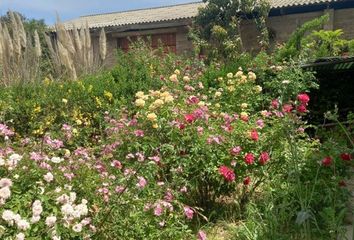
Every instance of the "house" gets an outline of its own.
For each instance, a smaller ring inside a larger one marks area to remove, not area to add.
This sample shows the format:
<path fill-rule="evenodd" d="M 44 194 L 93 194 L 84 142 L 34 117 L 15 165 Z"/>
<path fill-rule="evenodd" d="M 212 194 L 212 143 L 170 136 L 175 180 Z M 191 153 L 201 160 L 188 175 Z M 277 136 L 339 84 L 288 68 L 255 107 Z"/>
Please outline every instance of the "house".
<path fill-rule="evenodd" d="M 190 52 L 193 48 L 192 43 L 188 38 L 188 26 L 190 26 L 194 17 L 198 14 L 198 9 L 206 5 L 202 2 L 194 2 L 190 3 L 161 7 L 109 13 L 84 16 L 68 21 L 64 23 L 66 28 L 81 27 L 87 23 L 92 33 L 93 38 L 94 48 L 98 46 L 98 37 L 100 29 L 104 28 L 107 34 L 108 52 L 114 52 L 114 49 L 120 48 L 126 50 L 128 49 L 130 40 L 134 40 L 138 36 L 150 36 L 154 48 L 160 40 L 164 46 L 170 50 L 179 54 L 186 52 Z M 297 27 L 310 20 L 328 13 L 330 17 L 329 22 L 323 27 L 327 30 L 343 29 L 346 38 L 354 38 L 354 0 L 269 0 L 271 8 L 267 24 L 272 33 L 273 41 L 281 43 L 287 40 L 290 35 Z M 253 21 L 248 20 L 244 20 L 241 25 L 241 31 L 245 49 L 251 50 L 255 49 L 258 41 L 257 36 L 259 35 L 256 27 Z"/>

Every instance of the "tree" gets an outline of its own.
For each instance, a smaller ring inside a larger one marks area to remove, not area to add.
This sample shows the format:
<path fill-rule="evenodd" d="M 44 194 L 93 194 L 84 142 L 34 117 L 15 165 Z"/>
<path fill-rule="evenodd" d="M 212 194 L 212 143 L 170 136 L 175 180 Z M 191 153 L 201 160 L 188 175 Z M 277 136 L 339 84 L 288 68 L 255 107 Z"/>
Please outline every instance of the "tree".
<path fill-rule="evenodd" d="M 192 35 L 195 41 L 199 37 L 199 42 L 214 47 L 214 53 L 208 52 L 212 55 L 218 55 L 223 58 L 229 57 L 230 54 L 242 52 L 244 50 L 240 31 L 241 21 L 245 19 L 250 19 L 254 20 L 261 34 L 261 41 L 262 46 L 267 46 L 269 41 L 268 33 L 266 25 L 266 19 L 268 15 L 270 7 L 268 2 L 265 0 L 202 0 L 206 3 L 205 7 L 200 9 L 198 15 L 195 20 Z"/>

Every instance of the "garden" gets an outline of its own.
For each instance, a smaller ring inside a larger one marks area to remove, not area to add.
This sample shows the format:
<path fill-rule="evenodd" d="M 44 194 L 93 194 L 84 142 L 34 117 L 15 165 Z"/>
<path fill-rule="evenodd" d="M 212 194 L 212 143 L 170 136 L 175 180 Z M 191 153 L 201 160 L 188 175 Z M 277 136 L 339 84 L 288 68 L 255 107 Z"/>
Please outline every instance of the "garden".
<path fill-rule="evenodd" d="M 98 56 L 91 56 L 89 30 L 84 28 L 70 33 L 57 24 L 58 41 L 54 47 L 47 44 L 52 42 L 37 23 L 22 19 L 18 14 L 10 13 L 8 20 L 1 24 L 0 55 L 1 90 L 0 95 L 0 239 L 8 240 L 13 239 L 175 239 L 345 239 L 345 224 L 352 211 L 349 201 L 351 192 L 348 187 L 353 169 L 354 139 L 354 114 L 348 110 L 344 117 L 334 103 L 326 101 L 330 107 L 319 117 L 323 123 L 311 122 L 313 112 L 321 108 L 313 102 L 312 92 L 321 87 L 315 73 L 301 68 L 302 63 L 322 56 L 339 55 L 343 49 L 353 51 L 354 42 L 341 39 L 341 34 L 319 30 L 327 16 L 312 21 L 299 28 L 287 43 L 271 51 L 267 50 L 268 43 L 266 37 L 261 40 L 263 50 L 256 54 L 246 54 L 236 33 L 220 23 L 191 31 L 198 53 L 192 56 L 181 56 L 150 48 L 145 41 L 134 43 L 129 52 L 117 51 L 117 64 L 112 69 L 104 66 L 106 51 L 104 43 Z M 204 14 L 195 20 L 202 25 Z M 100 40 L 105 42 L 105 34 L 102 30 Z M 84 54 L 75 54 L 79 49 Z M 328 35 L 335 36 L 326 41 Z"/>

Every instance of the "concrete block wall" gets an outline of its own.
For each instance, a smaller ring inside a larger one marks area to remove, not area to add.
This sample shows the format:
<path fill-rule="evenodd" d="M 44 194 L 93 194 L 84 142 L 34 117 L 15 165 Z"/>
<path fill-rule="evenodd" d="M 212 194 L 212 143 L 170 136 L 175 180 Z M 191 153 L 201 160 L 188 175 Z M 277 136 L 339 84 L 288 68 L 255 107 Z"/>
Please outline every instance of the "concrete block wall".
<path fill-rule="evenodd" d="M 183 27 L 179 27 L 177 30 L 176 35 L 176 50 L 177 54 L 181 54 L 190 53 L 193 48 L 192 42 L 188 39 L 188 32 L 189 30 L 187 26 Z"/>
<path fill-rule="evenodd" d="M 349 9 L 341 9 L 335 10 L 331 9 L 323 11 L 320 11 L 305 13 L 284 15 L 280 16 L 276 16 L 268 18 L 267 23 L 268 27 L 275 33 L 274 43 L 283 43 L 287 41 L 290 36 L 295 30 L 306 22 L 323 15 L 329 12 L 330 20 L 324 27 L 325 30 L 331 30 L 342 29 L 344 32 L 344 37 L 348 39 L 354 39 L 354 7 Z M 243 40 L 244 46 L 246 50 L 258 50 L 258 40 L 259 32 L 256 27 L 255 23 L 251 20 L 244 20 L 241 25 L 241 36 Z"/>

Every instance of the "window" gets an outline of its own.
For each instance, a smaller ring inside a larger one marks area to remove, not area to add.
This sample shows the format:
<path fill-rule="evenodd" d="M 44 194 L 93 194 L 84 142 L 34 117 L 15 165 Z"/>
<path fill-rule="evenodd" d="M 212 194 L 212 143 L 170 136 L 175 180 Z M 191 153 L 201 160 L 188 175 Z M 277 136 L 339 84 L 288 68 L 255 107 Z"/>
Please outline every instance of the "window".
<path fill-rule="evenodd" d="M 161 34 L 158 34 L 146 35 L 126 37 L 120 38 L 117 39 L 117 46 L 124 51 L 128 51 L 129 49 L 129 45 L 133 42 L 135 42 L 140 38 L 147 42 L 148 42 L 148 37 L 150 37 L 151 41 L 151 47 L 155 49 L 159 47 L 159 43 L 161 43 L 166 52 L 172 52 L 176 53 L 176 33 L 165 33 Z"/>

